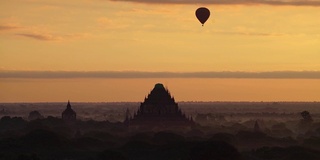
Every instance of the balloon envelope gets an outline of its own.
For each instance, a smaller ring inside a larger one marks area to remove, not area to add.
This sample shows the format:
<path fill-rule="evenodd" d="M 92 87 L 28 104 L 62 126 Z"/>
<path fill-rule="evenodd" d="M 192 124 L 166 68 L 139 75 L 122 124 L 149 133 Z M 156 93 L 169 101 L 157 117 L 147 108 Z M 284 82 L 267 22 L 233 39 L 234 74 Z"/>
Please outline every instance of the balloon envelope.
<path fill-rule="evenodd" d="M 202 25 L 206 22 L 210 15 L 210 11 L 206 8 L 205 7 L 201 7 L 197 9 L 195 13 L 197 18 L 202 24 Z"/>

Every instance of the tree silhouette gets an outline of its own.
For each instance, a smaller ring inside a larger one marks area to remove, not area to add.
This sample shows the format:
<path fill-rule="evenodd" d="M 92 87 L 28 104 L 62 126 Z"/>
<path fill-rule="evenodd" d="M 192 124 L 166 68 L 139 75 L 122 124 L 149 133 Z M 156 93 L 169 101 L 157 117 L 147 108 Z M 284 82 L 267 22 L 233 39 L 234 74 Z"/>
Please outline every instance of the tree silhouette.
<path fill-rule="evenodd" d="M 305 111 L 301 112 L 301 115 L 303 119 L 301 120 L 307 123 L 309 123 L 313 122 L 313 120 L 309 112 L 308 111 Z"/>

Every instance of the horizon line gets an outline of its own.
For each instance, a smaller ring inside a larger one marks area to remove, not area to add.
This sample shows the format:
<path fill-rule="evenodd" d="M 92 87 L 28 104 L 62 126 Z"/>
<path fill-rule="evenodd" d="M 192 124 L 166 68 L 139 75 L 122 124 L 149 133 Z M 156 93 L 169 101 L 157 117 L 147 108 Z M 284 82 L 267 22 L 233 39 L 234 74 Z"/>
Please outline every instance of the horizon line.
<path fill-rule="evenodd" d="M 138 71 L 36 71 L 14 70 L 0 70 L 0 78 L 15 78 L 38 79 L 59 79 L 82 78 L 121 78 L 125 79 L 153 78 L 239 78 L 250 79 L 254 78 L 259 79 L 320 79 L 320 71 L 268 71 L 258 72 L 236 71 L 209 71 L 187 72 L 172 72 L 164 71 L 160 72 Z"/>
<path fill-rule="evenodd" d="M 211 101 L 178 101 L 175 103 L 320 103 L 320 101 L 297 101 L 292 100 L 290 101 L 282 100 L 275 101 L 277 100 L 271 101 L 251 101 L 247 100 L 239 101 L 235 101 L 231 100 L 227 101 L 228 100 L 221 101 L 217 100 L 213 101 L 215 100 Z M 105 101 L 74 101 L 69 103 L 75 103 L 141 103 L 141 101 L 109 101 L 111 102 Z M 34 103 L 42 104 L 43 103 L 68 103 L 66 100 L 66 102 L 58 101 L 34 101 L 32 102 L 0 102 L 0 104 L 15 104 Z"/>

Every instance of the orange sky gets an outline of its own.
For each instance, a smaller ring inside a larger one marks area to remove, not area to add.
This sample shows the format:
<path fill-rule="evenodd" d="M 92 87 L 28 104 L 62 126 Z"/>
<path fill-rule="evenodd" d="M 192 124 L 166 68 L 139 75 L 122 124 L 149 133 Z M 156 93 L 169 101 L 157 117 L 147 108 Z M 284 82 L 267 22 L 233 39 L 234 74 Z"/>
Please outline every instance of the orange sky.
<path fill-rule="evenodd" d="M 189 79 L 177 78 L 164 79 L 160 78 L 155 79 L 151 78 L 145 79 L 4 79 L 0 80 L 0 85 L 2 92 L 0 92 L 0 102 L 64 102 L 68 100 L 79 102 L 119 102 L 124 101 L 139 102 L 143 101 L 145 96 L 151 91 L 156 83 L 160 82 L 166 86 L 177 101 L 320 101 L 320 79 L 218 79 L 213 79 L 193 78 Z"/>
<path fill-rule="evenodd" d="M 276 0 L 271 6 L 268 1 L 247 0 L 243 1 L 232 1 L 240 4 L 235 5 L 225 1 L 205 0 L 203 5 L 191 0 L 182 0 L 180 4 L 174 4 L 169 0 L 162 1 L 150 0 L 127 0 L 131 2 L 103 0 L 71 0 L 66 2 L 57 0 L 12 0 L 0 2 L 0 71 L 143 71 L 160 72 L 164 71 L 173 72 L 236 71 L 250 72 L 281 71 L 320 71 L 320 0 L 313 1 L 301 0 L 298 4 L 293 1 Z M 64 88 L 69 88 L 70 80 L 57 79 L 57 83 L 49 83 L 50 79 L 43 80 L 27 79 L 12 80 L 0 78 L 1 90 L 9 94 L 0 96 L 0 101 L 51 101 L 64 101 L 69 98 L 60 95 Z M 251 94 L 241 87 L 237 90 L 227 87 L 226 92 L 239 92 L 243 90 L 243 94 L 226 95 L 218 100 L 319 100 L 320 94 L 315 93 L 305 94 L 301 97 L 292 95 L 291 90 L 283 90 L 279 96 L 272 96 L 260 94 Z M 212 14 L 203 28 L 194 15 L 195 10 L 201 6 L 205 6 L 210 9 Z M 57 84 L 62 86 L 53 93 L 44 94 L 42 98 L 34 98 L 40 95 L 32 90 L 42 83 L 52 90 Z M 249 82 L 255 84 L 250 92 L 257 92 L 263 83 L 249 80 L 244 82 L 229 78 L 224 84 L 231 84 L 231 80 L 244 87 Z M 104 101 L 100 95 L 89 95 L 77 94 L 74 98 L 80 101 Z M 130 98 L 120 95 L 115 99 L 111 93 L 107 92 L 105 101 L 138 100 L 144 98 Z M 193 83 L 192 79 L 174 80 L 171 88 L 179 87 L 180 83 Z M 299 89 L 307 91 L 311 90 L 320 93 L 317 84 L 314 88 L 300 84 Z M 123 84 L 118 82 L 113 85 L 112 91 L 117 92 L 124 90 Z M 178 89 L 175 95 L 182 94 L 180 100 L 186 100 L 193 97 Z M 154 86 L 148 83 L 139 92 L 145 94 Z M 216 100 L 204 95 L 189 100 Z M 129 86 L 146 80 L 127 80 Z M 93 79 L 81 79 L 82 83 L 90 86 Z M 290 85 L 295 91 L 296 81 L 287 80 Z M 76 87 L 81 91 L 90 90 L 87 86 Z M 194 91 L 205 86 L 196 85 L 191 89 Z M 33 93 L 24 98 L 20 94 L 25 93 Z M 201 83 L 218 81 L 205 79 Z M 31 85 L 30 81 L 41 81 Z M 21 86 L 20 90 L 11 86 Z M 273 80 L 266 80 L 270 84 Z M 311 80 L 311 84 L 318 80 Z M 213 89 L 206 92 L 214 92 Z"/>

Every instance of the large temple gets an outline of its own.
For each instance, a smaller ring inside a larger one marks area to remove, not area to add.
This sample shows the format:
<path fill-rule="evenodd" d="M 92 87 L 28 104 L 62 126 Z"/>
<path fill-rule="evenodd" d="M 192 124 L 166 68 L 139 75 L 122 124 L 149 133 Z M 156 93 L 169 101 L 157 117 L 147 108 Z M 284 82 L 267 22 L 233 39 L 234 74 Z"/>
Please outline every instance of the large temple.
<path fill-rule="evenodd" d="M 174 97 L 172 97 L 169 91 L 162 84 L 158 83 L 154 87 L 153 89 L 144 100 L 141 104 L 139 108 L 132 118 L 127 114 L 125 122 L 127 124 L 132 128 L 140 128 L 151 129 L 157 128 L 159 129 L 164 128 L 168 128 L 176 127 L 174 128 L 187 127 L 191 127 L 194 123 L 191 116 L 189 120 L 182 112 L 178 105 L 175 101 Z"/>

